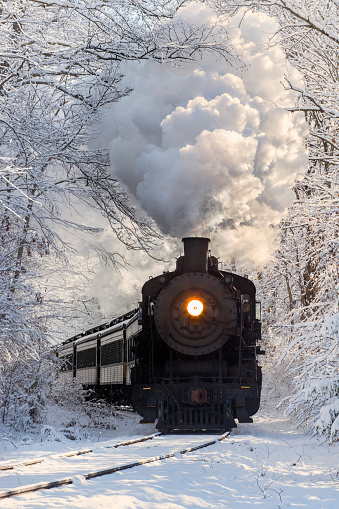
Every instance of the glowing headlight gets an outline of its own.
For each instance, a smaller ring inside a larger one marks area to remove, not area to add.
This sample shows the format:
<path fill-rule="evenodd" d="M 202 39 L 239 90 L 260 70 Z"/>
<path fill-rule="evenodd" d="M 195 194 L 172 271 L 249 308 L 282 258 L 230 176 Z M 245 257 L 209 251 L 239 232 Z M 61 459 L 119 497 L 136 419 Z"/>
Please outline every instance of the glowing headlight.
<path fill-rule="evenodd" d="M 197 300 L 192 300 L 188 303 L 187 308 L 187 310 L 190 315 L 194 316 L 198 316 L 202 313 L 203 309 L 203 305 L 201 301 Z"/>

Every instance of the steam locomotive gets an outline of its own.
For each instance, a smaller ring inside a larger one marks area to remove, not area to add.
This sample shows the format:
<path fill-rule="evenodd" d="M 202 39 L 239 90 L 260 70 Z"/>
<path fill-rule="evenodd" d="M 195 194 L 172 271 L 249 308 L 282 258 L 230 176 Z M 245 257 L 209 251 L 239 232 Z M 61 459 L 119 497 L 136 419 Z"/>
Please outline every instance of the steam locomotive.
<path fill-rule="evenodd" d="M 153 277 L 143 285 L 140 307 L 118 318 L 70 338 L 59 347 L 57 353 L 62 360 L 61 376 L 76 377 L 85 385 L 93 388 L 95 392 L 115 401 L 131 401 L 134 408 L 143 418 L 141 422 L 157 422 L 157 428 L 163 432 L 203 430 L 227 430 L 237 426 L 235 419 L 240 423 L 253 422 L 251 416 L 257 412 L 260 402 L 262 373 L 256 357 L 264 353 L 257 344 L 261 336 L 260 303 L 256 301 L 254 284 L 248 278 L 218 269 L 218 258 L 211 256 L 208 248 L 209 238 L 183 238 L 184 254 L 177 259 L 175 270 Z"/>

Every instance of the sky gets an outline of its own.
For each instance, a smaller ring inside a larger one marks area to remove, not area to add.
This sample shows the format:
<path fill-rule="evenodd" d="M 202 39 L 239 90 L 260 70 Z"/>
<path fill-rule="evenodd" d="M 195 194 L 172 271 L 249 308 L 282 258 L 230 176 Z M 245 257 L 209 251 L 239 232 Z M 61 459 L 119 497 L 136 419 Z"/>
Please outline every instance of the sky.
<path fill-rule="evenodd" d="M 128 63 L 123 70 L 125 84 L 134 89 L 129 96 L 120 100 L 107 113 L 103 122 L 100 144 L 109 148 L 111 159 L 111 175 L 118 178 L 136 206 L 153 219 L 165 237 L 157 256 L 172 263 L 156 262 L 143 253 L 125 252 L 130 268 L 121 275 L 96 267 L 90 290 L 98 297 L 104 314 L 119 307 L 123 310 L 133 307 L 143 282 L 151 276 L 173 268 L 177 256 L 182 252 L 181 238 L 187 236 L 206 236 L 211 238 L 211 252 L 227 264 L 234 260 L 241 265 L 263 266 L 273 257 L 276 235 L 275 228 L 294 199 L 293 184 L 306 170 L 308 161 L 303 137 L 307 134 L 307 125 L 301 113 L 292 113 L 286 109 L 296 106 L 296 95 L 283 86 L 285 76 L 301 88 L 302 83 L 297 71 L 289 66 L 281 49 L 272 36 L 277 27 L 274 20 L 261 13 L 248 13 L 243 19 L 238 15 L 227 27 L 234 50 L 241 59 L 241 64 L 233 69 L 227 62 L 209 55 L 180 67 L 160 65 L 150 61 Z M 179 12 L 184 18 L 199 22 L 213 21 L 213 12 L 205 5 L 194 2 Z M 108 250 L 124 252 L 119 244 L 106 229 L 99 240 Z"/>

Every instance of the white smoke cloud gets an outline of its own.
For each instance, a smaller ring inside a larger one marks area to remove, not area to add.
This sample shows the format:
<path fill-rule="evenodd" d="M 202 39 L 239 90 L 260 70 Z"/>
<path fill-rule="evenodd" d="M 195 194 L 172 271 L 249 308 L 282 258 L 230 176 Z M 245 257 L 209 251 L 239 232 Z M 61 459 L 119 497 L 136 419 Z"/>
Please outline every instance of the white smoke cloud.
<path fill-rule="evenodd" d="M 125 71 L 127 83 L 134 91 L 114 106 L 107 116 L 105 124 L 105 139 L 109 142 L 113 175 L 118 178 L 165 234 L 175 237 L 194 235 L 210 236 L 224 257 L 238 256 L 239 261 L 265 263 L 272 252 L 274 233 L 271 225 L 276 224 L 293 200 L 292 186 L 297 175 L 305 171 L 307 160 L 303 139 L 306 133 L 306 124 L 301 116 L 288 112 L 285 108 L 294 105 L 293 93 L 285 90 L 281 83 L 286 73 L 292 74 L 294 82 L 299 79 L 295 71 L 289 68 L 283 53 L 278 45 L 267 50 L 267 40 L 276 28 L 271 18 L 262 14 L 248 13 L 239 28 L 240 18 L 234 19 L 232 25 L 228 25 L 234 47 L 246 65 L 238 77 L 225 63 L 206 56 L 197 64 L 180 68 L 164 66 L 151 62 L 128 64 Z M 182 11 L 180 15 L 205 21 L 214 15 L 206 5 L 192 3 Z"/>

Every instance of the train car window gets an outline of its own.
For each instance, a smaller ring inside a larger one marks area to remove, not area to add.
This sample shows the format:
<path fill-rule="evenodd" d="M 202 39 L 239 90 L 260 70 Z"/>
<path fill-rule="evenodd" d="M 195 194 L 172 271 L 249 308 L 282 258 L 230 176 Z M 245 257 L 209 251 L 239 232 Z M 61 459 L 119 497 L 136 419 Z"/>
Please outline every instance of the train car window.
<path fill-rule="evenodd" d="M 262 321 L 261 320 L 261 302 L 256 301 L 255 316 L 256 320 Z"/>
<path fill-rule="evenodd" d="M 101 366 L 119 363 L 123 362 L 123 343 L 122 339 L 117 341 L 109 342 L 101 347 Z"/>
<path fill-rule="evenodd" d="M 249 294 L 243 294 L 242 297 L 243 309 L 243 313 L 250 313 L 250 298 Z"/>
<path fill-rule="evenodd" d="M 77 352 L 77 367 L 78 369 L 83 368 L 92 367 L 96 366 L 96 348 L 94 347 L 95 348 L 90 348 L 83 350 Z"/>
<path fill-rule="evenodd" d="M 131 336 L 133 337 L 130 337 L 127 343 L 127 362 L 130 362 L 134 360 L 134 349 L 133 351 L 135 344 L 135 336 Z"/>
<path fill-rule="evenodd" d="M 153 316 L 154 314 L 154 307 L 155 303 L 152 301 L 150 301 L 148 307 L 148 315 L 149 315 Z"/>

